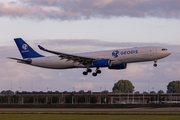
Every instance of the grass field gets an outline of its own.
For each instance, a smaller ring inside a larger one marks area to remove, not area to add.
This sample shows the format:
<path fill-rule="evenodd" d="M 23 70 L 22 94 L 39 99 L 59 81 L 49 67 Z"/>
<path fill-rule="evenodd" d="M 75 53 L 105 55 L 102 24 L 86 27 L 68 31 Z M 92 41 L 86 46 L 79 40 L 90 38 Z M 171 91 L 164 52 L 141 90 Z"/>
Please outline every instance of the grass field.
<path fill-rule="evenodd" d="M 0 108 L 0 120 L 180 120 L 180 108 L 150 108 L 126 109 L 89 109 L 85 108 L 81 109 L 77 108 Z"/>
<path fill-rule="evenodd" d="M 50 114 L 0 114 L 0 120 L 180 120 L 180 116 L 176 115 L 66 115 Z"/>
<path fill-rule="evenodd" d="M 149 108 L 127 109 L 107 109 L 83 108 L 0 108 L 0 113 L 5 114 L 7 113 L 12 114 L 33 114 L 31 113 L 38 114 L 68 114 L 89 115 L 180 115 L 180 108 Z"/>

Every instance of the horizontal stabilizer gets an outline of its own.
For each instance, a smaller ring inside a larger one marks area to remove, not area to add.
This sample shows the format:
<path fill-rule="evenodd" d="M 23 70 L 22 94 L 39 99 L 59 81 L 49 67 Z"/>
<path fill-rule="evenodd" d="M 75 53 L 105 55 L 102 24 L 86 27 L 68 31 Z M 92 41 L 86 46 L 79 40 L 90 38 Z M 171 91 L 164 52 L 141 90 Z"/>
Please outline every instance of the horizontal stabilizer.
<path fill-rule="evenodd" d="M 32 62 L 32 60 L 30 59 L 21 59 L 17 58 L 7 57 L 7 58 L 15 60 L 17 60 L 17 62 L 29 64 L 33 63 Z"/>

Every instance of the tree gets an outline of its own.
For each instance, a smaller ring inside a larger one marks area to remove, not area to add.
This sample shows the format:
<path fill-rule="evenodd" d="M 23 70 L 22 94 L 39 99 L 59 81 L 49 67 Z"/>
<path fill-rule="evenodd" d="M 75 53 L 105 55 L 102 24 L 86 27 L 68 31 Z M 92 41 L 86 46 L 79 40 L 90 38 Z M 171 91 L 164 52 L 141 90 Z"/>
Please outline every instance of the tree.
<path fill-rule="evenodd" d="M 150 93 L 157 93 L 154 91 L 150 91 Z"/>
<path fill-rule="evenodd" d="M 55 93 L 59 93 L 58 89 L 57 91 L 56 89 Z"/>
<path fill-rule="evenodd" d="M 141 92 L 137 91 L 133 93 L 138 94 Z"/>
<path fill-rule="evenodd" d="M 171 81 L 173 82 L 169 82 L 169 84 L 167 86 L 167 93 L 180 93 L 180 81 Z"/>
<path fill-rule="evenodd" d="M 124 79 L 120 80 L 116 83 L 115 83 L 113 88 L 112 89 L 113 92 L 126 93 L 133 93 L 134 89 L 134 87 L 132 83 L 128 80 L 122 80 Z"/>
<path fill-rule="evenodd" d="M 47 93 L 52 93 L 52 91 L 47 91 Z"/>
<path fill-rule="evenodd" d="M 19 94 L 21 92 L 17 91 L 16 90 L 15 94 Z"/>
<path fill-rule="evenodd" d="M 108 90 L 103 90 L 102 93 L 108 93 Z"/>
<path fill-rule="evenodd" d="M 14 92 L 10 90 L 5 90 L 7 91 L 3 90 L 1 93 L 1 94 L 6 95 L 14 95 Z"/>
<path fill-rule="evenodd" d="M 143 91 L 144 94 L 147 94 L 149 92 Z"/>
<path fill-rule="evenodd" d="M 63 93 L 68 93 L 68 91 L 63 91 Z"/>
<path fill-rule="evenodd" d="M 84 90 L 80 90 L 79 93 L 84 93 Z"/>
<path fill-rule="evenodd" d="M 92 91 L 90 90 L 88 90 L 87 93 L 92 93 Z"/>
<path fill-rule="evenodd" d="M 164 91 L 163 90 L 159 90 L 158 93 L 164 93 Z"/>

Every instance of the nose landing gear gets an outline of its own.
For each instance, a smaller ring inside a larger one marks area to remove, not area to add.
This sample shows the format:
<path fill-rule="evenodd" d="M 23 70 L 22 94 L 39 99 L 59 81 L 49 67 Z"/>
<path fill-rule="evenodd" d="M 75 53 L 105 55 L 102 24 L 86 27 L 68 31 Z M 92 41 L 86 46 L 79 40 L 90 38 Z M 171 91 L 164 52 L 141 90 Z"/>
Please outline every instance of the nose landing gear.
<path fill-rule="evenodd" d="M 154 60 L 154 67 L 157 67 L 157 63 L 156 65 L 157 61 L 158 60 Z"/>

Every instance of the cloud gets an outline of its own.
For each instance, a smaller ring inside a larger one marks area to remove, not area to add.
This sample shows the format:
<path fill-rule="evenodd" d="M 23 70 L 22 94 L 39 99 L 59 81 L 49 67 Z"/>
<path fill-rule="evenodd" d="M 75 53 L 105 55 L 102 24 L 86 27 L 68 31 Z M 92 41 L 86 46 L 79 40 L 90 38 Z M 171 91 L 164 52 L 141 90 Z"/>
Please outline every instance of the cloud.
<path fill-rule="evenodd" d="M 125 17 L 123 16 L 132 17 L 138 17 L 142 18 L 147 17 L 170 18 L 180 19 L 180 1 L 178 0 L 18 0 L 14 2 L 0 2 L 0 15 L 1 17 L 6 16 L 14 18 L 27 18 L 39 20 L 49 19 L 60 20 L 71 20 L 97 18 L 104 18 L 106 19 L 116 17 Z"/>

